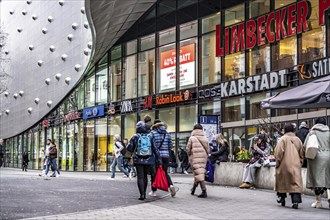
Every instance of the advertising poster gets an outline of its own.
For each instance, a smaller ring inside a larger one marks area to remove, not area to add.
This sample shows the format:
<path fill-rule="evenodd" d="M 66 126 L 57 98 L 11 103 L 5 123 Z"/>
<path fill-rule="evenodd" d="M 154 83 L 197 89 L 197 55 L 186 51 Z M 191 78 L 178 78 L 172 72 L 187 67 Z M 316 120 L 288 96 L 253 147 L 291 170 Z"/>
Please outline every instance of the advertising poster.
<path fill-rule="evenodd" d="M 203 130 L 207 139 L 208 139 L 209 143 L 212 143 L 213 137 L 218 133 L 219 121 L 219 117 L 221 116 L 215 115 L 200 115 L 199 118 L 199 123 L 203 126 Z"/>
<path fill-rule="evenodd" d="M 166 90 L 175 88 L 176 76 L 176 55 L 175 48 L 171 50 L 162 52 L 160 56 L 161 65 L 160 76 L 160 90 Z M 195 84 L 195 44 L 191 44 L 180 48 L 180 86 L 185 86 Z"/>

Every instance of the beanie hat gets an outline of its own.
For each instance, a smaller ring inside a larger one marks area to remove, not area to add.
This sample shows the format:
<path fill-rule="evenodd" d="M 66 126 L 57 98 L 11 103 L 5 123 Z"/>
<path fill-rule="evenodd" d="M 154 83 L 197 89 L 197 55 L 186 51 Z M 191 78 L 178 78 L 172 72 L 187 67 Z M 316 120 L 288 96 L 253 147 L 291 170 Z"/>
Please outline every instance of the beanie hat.
<path fill-rule="evenodd" d="M 326 125 L 326 119 L 323 117 L 318 117 L 315 121 L 316 124 L 321 124 Z"/>
<path fill-rule="evenodd" d="M 136 128 L 136 129 L 140 129 L 145 127 L 145 122 L 141 121 L 139 121 L 138 123 L 137 121 Z"/>

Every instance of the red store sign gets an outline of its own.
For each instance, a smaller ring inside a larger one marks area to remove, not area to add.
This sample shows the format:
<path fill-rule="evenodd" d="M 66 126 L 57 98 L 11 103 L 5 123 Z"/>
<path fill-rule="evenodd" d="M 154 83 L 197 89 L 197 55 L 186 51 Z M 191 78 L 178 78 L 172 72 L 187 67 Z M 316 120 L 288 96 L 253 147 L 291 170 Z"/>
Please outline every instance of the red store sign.
<path fill-rule="evenodd" d="M 306 1 L 300 1 L 277 10 L 250 20 L 225 28 L 223 34 L 220 25 L 216 25 L 216 56 L 222 56 L 250 49 L 255 47 L 264 45 L 267 43 L 271 43 L 311 30 L 308 24 L 308 20 L 311 14 L 312 8 L 310 2 L 305 0 Z M 325 25 L 325 13 L 330 7 L 330 0 L 319 0 L 319 25 Z M 220 37 L 224 36 L 224 40 Z M 221 44 L 222 40 L 224 44 Z"/>
<path fill-rule="evenodd" d="M 75 112 L 77 113 L 73 113 L 71 114 L 65 115 L 64 120 L 65 122 L 70 121 L 76 120 L 81 118 L 81 114 L 83 113 L 80 112 Z"/>

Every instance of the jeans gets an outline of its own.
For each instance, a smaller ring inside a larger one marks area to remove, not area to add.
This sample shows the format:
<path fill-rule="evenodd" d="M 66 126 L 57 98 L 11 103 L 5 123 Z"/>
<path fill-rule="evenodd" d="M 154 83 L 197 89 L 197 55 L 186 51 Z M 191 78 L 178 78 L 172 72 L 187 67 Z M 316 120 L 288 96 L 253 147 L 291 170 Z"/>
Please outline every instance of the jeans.
<path fill-rule="evenodd" d="M 124 168 L 123 165 L 123 156 L 119 156 L 119 157 L 114 159 L 112 164 L 111 167 L 112 172 L 111 177 L 114 178 L 115 176 L 116 166 L 118 163 L 118 166 L 121 172 L 123 172 L 128 178 L 129 174 Z"/>
<path fill-rule="evenodd" d="M 49 164 L 46 165 L 46 169 L 45 173 L 47 176 L 49 169 L 49 168 L 52 164 L 53 166 L 59 175 L 60 173 L 60 172 L 56 164 L 56 158 L 52 159 L 51 158 Z"/>
<path fill-rule="evenodd" d="M 148 183 L 148 179 L 147 175 L 150 170 L 152 165 L 146 165 L 138 164 L 140 165 L 136 165 L 137 175 L 137 183 L 139 191 L 141 196 L 145 196 Z"/>

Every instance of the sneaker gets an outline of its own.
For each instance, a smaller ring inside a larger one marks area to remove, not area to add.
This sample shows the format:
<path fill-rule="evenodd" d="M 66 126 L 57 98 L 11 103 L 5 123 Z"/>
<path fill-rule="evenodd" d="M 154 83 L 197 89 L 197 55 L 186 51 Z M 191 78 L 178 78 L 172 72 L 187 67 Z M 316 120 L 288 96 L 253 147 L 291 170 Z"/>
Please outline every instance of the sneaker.
<path fill-rule="evenodd" d="M 45 177 L 45 173 L 42 173 L 38 175 L 41 177 Z"/>
<path fill-rule="evenodd" d="M 171 196 L 174 197 L 176 194 L 175 188 L 172 184 L 170 187 Z"/>
<path fill-rule="evenodd" d="M 130 181 L 132 178 L 132 173 L 130 172 L 128 177 Z"/>
<path fill-rule="evenodd" d="M 55 177 L 57 176 L 53 174 L 51 175 L 49 176 L 51 177 Z"/>
<path fill-rule="evenodd" d="M 248 183 L 244 183 L 240 185 L 239 188 L 249 188 L 253 187 L 253 184 Z"/>
<path fill-rule="evenodd" d="M 116 178 L 112 177 L 109 177 L 106 179 L 110 180 L 114 180 Z"/>
<path fill-rule="evenodd" d="M 185 169 L 184 174 L 188 174 L 187 175 L 189 174 Z"/>
<path fill-rule="evenodd" d="M 156 191 L 150 191 L 148 194 L 149 196 L 156 197 L 157 195 Z"/>
<path fill-rule="evenodd" d="M 55 177 L 60 177 L 62 175 L 59 174 Z"/>

